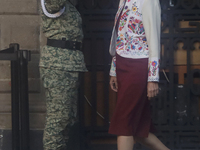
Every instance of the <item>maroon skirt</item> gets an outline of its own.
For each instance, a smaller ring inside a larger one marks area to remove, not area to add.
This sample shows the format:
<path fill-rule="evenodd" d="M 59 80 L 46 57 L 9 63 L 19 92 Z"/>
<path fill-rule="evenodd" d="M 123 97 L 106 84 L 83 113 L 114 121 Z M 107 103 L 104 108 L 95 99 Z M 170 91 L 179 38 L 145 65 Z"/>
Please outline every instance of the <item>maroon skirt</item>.
<path fill-rule="evenodd" d="M 110 134 L 114 134 L 120 136 L 129 136 L 144 137 L 148 137 L 149 132 L 152 128 L 150 110 L 150 105 L 149 101 L 147 97 L 147 90 L 148 68 L 148 58 L 137 59 L 125 58 L 118 55 L 116 57 L 116 70 L 118 86 L 117 101 L 115 111 L 111 120 L 109 131 Z"/>

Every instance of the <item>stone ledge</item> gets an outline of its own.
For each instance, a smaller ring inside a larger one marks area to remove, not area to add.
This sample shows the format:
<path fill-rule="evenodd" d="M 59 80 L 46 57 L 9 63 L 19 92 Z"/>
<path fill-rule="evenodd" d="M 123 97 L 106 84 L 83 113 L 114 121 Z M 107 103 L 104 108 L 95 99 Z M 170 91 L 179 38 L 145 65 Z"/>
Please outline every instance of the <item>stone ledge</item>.
<path fill-rule="evenodd" d="M 46 114 L 44 113 L 30 113 L 30 129 L 42 129 L 44 128 L 45 118 Z M 11 113 L 0 113 L 0 128 L 5 129 L 10 129 L 12 128 L 11 121 Z"/>
<path fill-rule="evenodd" d="M 28 80 L 29 84 L 29 92 L 36 93 L 40 93 L 40 79 L 38 78 L 33 78 Z M 0 80 L 0 85 L 1 83 L 0 89 L 0 93 L 10 93 L 11 91 L 11 80 L 9 79 L 5 79 L 7 80 Z"/>
<path fill-rule="evenodd" d="M 4 14 L 9 13 L 14 13 L 12 14 L 18 13 L 16 14 L 23 13 L 27 13 L 31 14 L 29 13 L 39 14 L 38 1 L 36 0 L 29 1 L 25 0 L 16 1 L 12 0 L 14 1 L 8 0 L 1 0 L 0 11 L 0 13 Z"/>

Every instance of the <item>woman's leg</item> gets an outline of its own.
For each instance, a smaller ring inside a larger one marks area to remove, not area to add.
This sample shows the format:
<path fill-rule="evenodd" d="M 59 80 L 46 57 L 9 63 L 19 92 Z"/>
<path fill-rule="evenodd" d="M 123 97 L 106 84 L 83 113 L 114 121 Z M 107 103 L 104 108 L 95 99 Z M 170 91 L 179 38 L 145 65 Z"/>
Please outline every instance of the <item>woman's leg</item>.
<path fill-rule="evenodd" d="M 149 134 L 148 138 L 144 138 L 134 137 L 135 140 L 140 143 L 146 146 L 152 150 L 171 150 L 167 148 L 154 134 L 150 133 Z"/>
<path fill-rule="evenodd" d="M 134 139 L 133 136 L 118 136 L 117 139 L 117 144 L 118 150 L 133 150 L 134 143 Z"/>

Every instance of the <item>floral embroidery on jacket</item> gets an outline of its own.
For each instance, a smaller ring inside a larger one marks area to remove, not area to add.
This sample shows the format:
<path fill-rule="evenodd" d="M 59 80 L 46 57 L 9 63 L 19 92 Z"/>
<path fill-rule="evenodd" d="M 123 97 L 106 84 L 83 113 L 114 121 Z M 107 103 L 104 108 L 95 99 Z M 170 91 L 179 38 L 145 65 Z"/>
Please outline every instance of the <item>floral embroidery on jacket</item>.
<path fill-rule="evenodd" d="M 136 16 L 140 16 L 141 18 L 142 14 L 138 11 L 138 7 L 136 2 L 134 2 L 132 7 L 133 13 L 134 11 Z"/>
<path fill-rule="evenodd" d="M 117 30 L 121 31 L 122 31 L 122 30 L 126 24 L 127 20 L 127 16 L 129 15 L 130 10 L 126 8 L 128 8 L 126 5 L 125 9 L 126 11 L 121 15 L 121 17 L 119 25 L 119 29 Z M 126 9 L 127 9 L 128 10 L 126 10 Z"/>
<path fill-rule="evenodd" d="M 123 38 L 119 36 L 117 39 L 117 43 L 116 48 L 117 46 L 118 50 L 123 50 L 124 48 Z"/>
<path fill-rule="evenodd" d="M 140 56 L 138 57 L 143 57 L 147 58 L 149 53 L 148 50 L 148 46 L 146 41 L 145 32 L 143 25 L 142 18 L 142 14 L 140 13 L 136 2 L 133 2 L 133 0 L 128 0 L 125 5 L 123 10 L 122 11 L 122 15 L 121 15 L 118 29 L 118 33 L 116 49 L 117 53 L 121 56 L 134 58 Z M 129 15 L 130 17 L 130 18 L 128 17 Z"/>
<path fill-rule="evenodd" d="M 156 61 L 151 62 L 153 61 L 148 62 L 150 63 L 151 69 L 150 71 L 149 69 L 149 76 L 156 76 L 156 71 L 158 68 L 158 62 Z"/>
<path fill-rule="evenodd" d="M 152 58 L 154 59 L 149 60 L 149 65 L 148 63 L 149 68 L 148 66 L 149 70 L 148 68 L 149 72 L 148 70 L 149 81 L 157 81 L 157 80 L 159 76 L 159 74 L 158 76 L 159 72 L 158 69 L 159 71 L 160 58 L 159 60 L 156 58 Z"/>
<path fill-rule="evenodd" d="M 113 57 L 112 60 L 110 72 L 110 76 L 116 76 L 116 57 Z"/>
<path fill-rule="evenodd" d="M 134 33 L 140 35 L 145 35 L 144 27 L 143 26 L 142 20 L 137 19 L 133 17 L 130 17 L 129 24 L 128 25 L 128 29 L 130 30 L 127 30 L 131 33 Z"/>
<path fill-rule="evenodd" d="M 149 53 L 149 48 L 147 42 L 147 40 L 143 23 L 143 17 L 142 12 L 143 4 L 144 0 L 124 0 L 122 4 L 120 6 L 115 18 L 115 24 L 111 40 L 110 50 L 112 57 L 116 53 L 121 56 L 126 58 L 137 59 L 145 58 L 149 58 L 148 71 L 148 82 L 153 81 L 159 81 L 159 56 L 155 55 L 155 51 L 152 50 L 152 45 Z M 110 73 L 111 76 L 116 76 L 116 60 L 114 56 L 113 58 Z M 156 7 L 157 13 L 159 8 L 160 7 Z M 150 21 L 151 25 L 155 25 L 152 21 L 151 23 Z M 119 20 L 119 24 L 117 26 L 116 24 Z M 147 23 L 145 19 L 145 21 L 145 26 Z M 161 49 L 159 47 L 159 46 L 155 48 Z M 152 4 L 151 8 L 154 8 Z M 116 30 L 116 27 L 118 27 L 118 30 Z M 147 32 L 149 36 L 149 31 Z M 154 52 L 154 54 L 151 53 Z M 153 19 L 153 14 L 152 17 Z M 115 32 L 118 31 L 117 33 Z"/>

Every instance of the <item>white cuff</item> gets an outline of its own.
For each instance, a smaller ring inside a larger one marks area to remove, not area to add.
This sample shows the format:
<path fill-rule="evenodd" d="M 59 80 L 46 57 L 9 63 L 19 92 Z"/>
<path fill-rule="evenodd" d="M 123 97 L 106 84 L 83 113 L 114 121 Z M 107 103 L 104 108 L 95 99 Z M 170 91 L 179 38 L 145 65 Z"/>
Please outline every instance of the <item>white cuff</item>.
<path fill-rule="evenodd" d="M 158 82 L 159 82 L 159 72 L 160 60 L 158 58 L 154 57 L 155 58 L 149 58 L 148 71 L 148 82 L 152 82 L 150 81 L 155 82 L 153 81 Z"/>
<path fill-rule="evenodd" d="M 112 76 L 116 76 L 116 57 L 114 56 L 112 60 L 111 67 L 109 75 Z"/>

